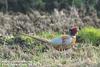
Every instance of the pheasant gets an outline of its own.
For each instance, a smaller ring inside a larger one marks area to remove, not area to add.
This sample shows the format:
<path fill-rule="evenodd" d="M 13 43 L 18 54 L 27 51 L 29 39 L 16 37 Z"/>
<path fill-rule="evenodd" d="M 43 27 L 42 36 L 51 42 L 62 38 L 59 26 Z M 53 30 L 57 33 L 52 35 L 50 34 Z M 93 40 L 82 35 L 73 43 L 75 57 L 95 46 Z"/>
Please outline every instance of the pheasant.
<path fill-rule="evenodd" d="M 53 47 L 58 50 L 65 50 L 69 48 L 77 46 L 76 45 L 76 37 L 78 30 L 77 26 L 75 25 L 73 26 L 69 29 L 70 33 L 69 35 L 65 35 L 65 34 L 60 37 L 55 38 L 51 39 L 50 43 L 51 42 L 53 45 L 54 43 Z"/>
<path fill-rule="evenodd" d="M 62 35 L 59 37 L 54 38 L 50 40 L 42 38 L 39 37 L 34 35 L 35 36 L 30 36 L 33 38 L 40 41 L 52 44 L 52 46 L 57 50 L 61 50 L 59 51 L 65 50 L 72 47 L 76 46 L 76 37 L 78 30 L 77 26 L 76 25 L 72 26 L 69 30 L 70 31 L 69 35 L 63 34 L 65 35 Z M 45 46 L 49 46 L 51 45 L 47 45 Z M 25 35 L 25 34 L 24 33 L 24 35 Z M 28 36 L 29 36 L 29 35 L 28 34 Z"/>

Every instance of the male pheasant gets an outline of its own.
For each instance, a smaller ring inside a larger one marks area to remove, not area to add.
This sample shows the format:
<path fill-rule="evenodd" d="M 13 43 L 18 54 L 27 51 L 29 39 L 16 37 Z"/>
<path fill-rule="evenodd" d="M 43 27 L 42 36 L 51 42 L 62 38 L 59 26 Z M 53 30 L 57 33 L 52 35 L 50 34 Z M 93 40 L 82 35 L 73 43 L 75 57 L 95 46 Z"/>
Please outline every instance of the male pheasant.
<path fill-rule="evenodd" d="M 63 35 L 60 37 L 54 38 L 50 40 L 52 41 L 50 41 L 53 45 L 54 48 L 58 50 L 65 50 L 72 47 L 76 46 L 76 35 L 78 30 L 76 25 L 72 26 L 70 30 L 69 29 L 70 33 L 69 35 Z"/>
<path fill-rule="evenodd" d="M 30 36 L 37 40 L 48 43 L 52 44 L 52 46 L 57 50 L 61 50 L 59 51 L 65 50 L 72 47 L 76 46 L 76 35 L 78 31 L 78 29 L 76 25 L 73 26 L 69 29 L 70 33 L 69 35 L 63 35 L 59 37 L 54 38 L 50 40 L 38 37 L 39 36 Z M 25 35 L 24 33 L 23 35 Z M 49 45 L 48 44 L 48 46 L 49 46 Z"/>

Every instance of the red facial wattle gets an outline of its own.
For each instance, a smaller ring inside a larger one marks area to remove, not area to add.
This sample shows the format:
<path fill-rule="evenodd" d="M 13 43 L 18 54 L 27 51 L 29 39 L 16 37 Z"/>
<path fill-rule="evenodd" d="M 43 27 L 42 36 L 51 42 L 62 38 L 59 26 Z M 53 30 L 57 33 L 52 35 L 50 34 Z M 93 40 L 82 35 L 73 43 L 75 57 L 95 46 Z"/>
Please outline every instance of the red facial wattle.
<path fill-rule="evenodd" d="M 77 28 L 76 27 L 71 29 L 70 30 L 70 34 L 71 36 L 75 36 L 77 32 Z"/>

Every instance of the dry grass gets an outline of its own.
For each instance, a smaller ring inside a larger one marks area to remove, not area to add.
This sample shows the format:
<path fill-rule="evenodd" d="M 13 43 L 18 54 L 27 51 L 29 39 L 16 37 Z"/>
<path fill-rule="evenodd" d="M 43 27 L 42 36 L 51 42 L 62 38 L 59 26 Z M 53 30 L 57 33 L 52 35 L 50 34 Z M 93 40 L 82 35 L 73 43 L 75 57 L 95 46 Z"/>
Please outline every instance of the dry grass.
<path fill-rule="evenodd" d="M 70 49 L 63 51 L 59 51 L 52 49 L 50 49 L 45 52 L 40 51 L 35 53 L 34 55 L 27 54 L 22 52 L 22 49 L 21 51 L 19 46 L 18 48 L 20 49 L 16 51 L 18 53 L 16 53 L 5 46 L 0 47 L 1 48 L 0 51 L 0 56 L 4 55 L 2 56 L 5 57 L 0 59 L 4 60 L 2 59 L 8 60 L 6 59 L 13 61 L 22 61 L 22 59 L 28 61 L 26 60 L 31 61 L 32 61 L 33 66 L 40 67 L 67 67 L 65 66 L 70 67 L 87 67 L 85 66 L 90 67 L 92 66 L 93 67 L 97 66 L 100 62 L 100 57 L 99 59 L 100 55 L 100 47 L 95 47 L 91 45 L 93 44 L 81 44 L 81 47 L 76 49 Z M 26 67 L 28 67 L 27 64 Z M 21 65 L 20 67 L 22 67 Z M 17 54 L 19 55 L 16 55 Z"/>
<path fill-rule="evenodd" d="M 57 66 L 62 67 L 67 67 L 65 66 L 69 67 L 73 66 L 71 67 L 78 67 L 79 65 L 79 67 L 83 66 L 87 66 L 91 67 L 91 65 L 98 65 L 96 64 L 100 63 L 99 61 L 100 59 L 99 60 L 100 51 L 99 53 L 100 48 L 91 46 L 82 46 L 84 47 L 80 47 L 79 49 L 71 49 L 64 51 L 60 52 L 55 50 L 49 50 L 49 51 L 42 54 L 42 57 L 41 55 L 37 58 L 40 60 L 36 61 L 37 64 L 41 64 L 39 65 L 45 67 L 51 66 L 50 67 L 54 66 L 55 67 Z M 92 44 L 87 44 L 90 45 Z M 85 43 L 84 45 L 86 45 Z"/>
<path fill-rule="evenodd" d="M 57 32 L 61 32 L 61 33 L 65 30 L 63 29 L 68 29 L 71 24 L 76 23 L 78 26 L 83 27 L 81 26 L 85 24 L 86 25 L 91 25 L 91 22 L 91 21 L 89 22 L 88 20 L 88 22 L 84 21 L 89 19 L 87 18 L 84 20 L 85 17 L 81 19 L 78 17 L 73 18 L 73 11 L 68 12 L 67 10 L 63 11 L 63 10 L 59 12 L 57 9 L 56 11 L 55 11 L 51 14 L 46 14 L 40 15 L 42 14 L 38 11 L 34 11 L 31 13 L 24 14 L 20 13 L 9 13 L 8 11 L 8 14 L 3 14 L 5 13 L 0 12 L 0 33 L 1 35 L 5 35 L 9 34 L 8 35 L 12 34 L 25 33 L 29 33 L 27 34 L 32 33 L 36 34 L 34 33 L 39 33 L 45 31 L 50 32 L 54 31 Z M 92 22 L 93 22 L 92 26 L 96 26 L 96 24 L 98 28 L 100 26 L 99 21 L 94 23 L 93 20 Z M 77 12 L 77 10 L 75 15 L 77 16 L 76 14 L 79 14 Z M 92 19 L 90 15 L 89 17 L 91 20 L 92 20 Z M 87 24 L 89 23 L 90 23 L 90 24 Z"/>

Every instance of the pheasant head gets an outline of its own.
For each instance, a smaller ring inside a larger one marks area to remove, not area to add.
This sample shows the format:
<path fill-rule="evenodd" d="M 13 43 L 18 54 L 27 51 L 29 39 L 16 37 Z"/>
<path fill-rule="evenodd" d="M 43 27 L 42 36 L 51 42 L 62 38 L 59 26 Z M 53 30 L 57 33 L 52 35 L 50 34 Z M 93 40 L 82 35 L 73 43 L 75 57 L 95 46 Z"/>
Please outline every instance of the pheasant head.
<path fill-rule="evenodd" d="M 78 29 L 76 25 L 75 25 L 71 26 L 71 28 L 69 30 L 71 36 L 76 36 L 78 31 Z"/>

